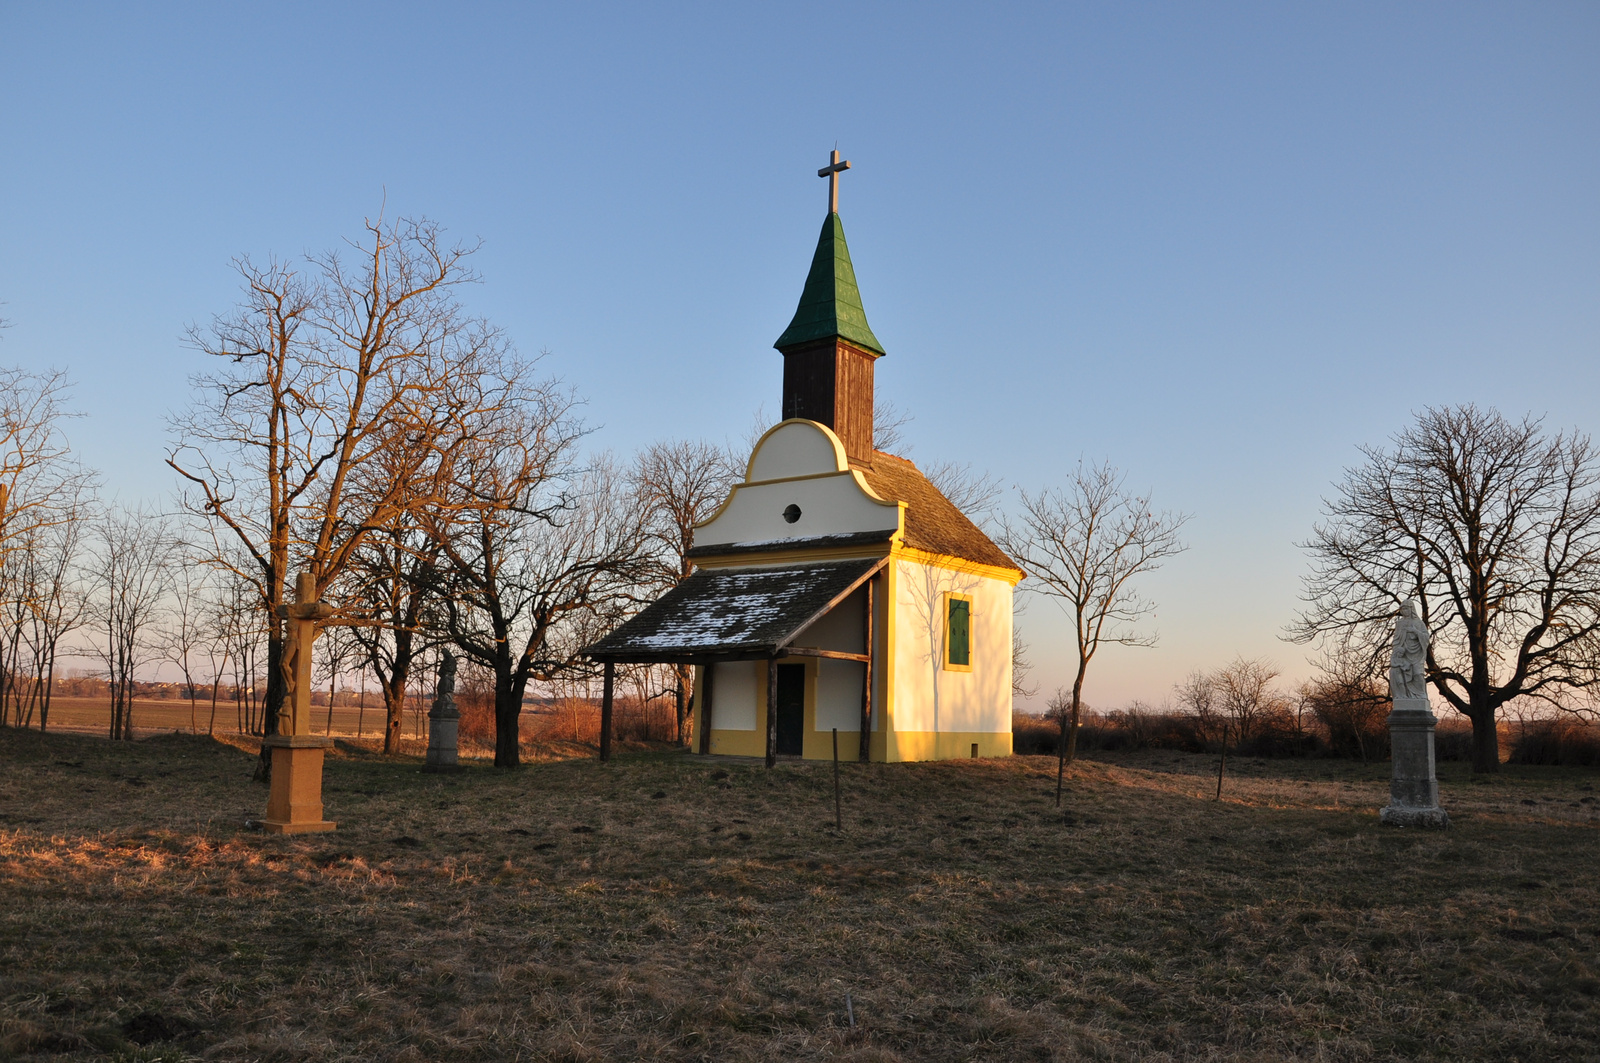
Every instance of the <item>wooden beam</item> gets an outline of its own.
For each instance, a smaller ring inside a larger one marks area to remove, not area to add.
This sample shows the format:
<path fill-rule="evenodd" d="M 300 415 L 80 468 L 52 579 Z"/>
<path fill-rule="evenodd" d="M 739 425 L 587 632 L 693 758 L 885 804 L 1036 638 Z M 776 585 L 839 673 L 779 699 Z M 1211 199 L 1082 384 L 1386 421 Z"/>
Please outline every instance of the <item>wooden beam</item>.
<path fill-rule="evenodd" d="M 887 556 L 880 559 L 870 569 L 818 610 L 775 647 L 775 656 L 786 652 L 790 643 L 820 618 L 824 616 L 887 566 L 890 560 Z"/>
<path fill-rule="evenodd" d="M 700 692 L 701 706 L 701 717 L 700 724 L 702 729 L 698 741 L 700 754 L 709 756 L 711 739 L 713 680 L 715 664 L 708 662 L 702 668 Z"/>
<path fill-rule="evenodd" d="M 769 769 L 775 767 L 776 757 L 777 724 L 778 667 L 776 658 L 769 658 L 767 665 L 767 698 L 766 702 L 767 726 L 765 765 Z"/>
<path fill-rule="evenodd" d="M 867 763 L 870 758 L 870 743 L 873 709 L 874 665 L 873 657 L 875 644 L 874 621 L 875 617 L 874 592 L 878 579 L 874 577 L 868 580 L 865 587 L 864 640 L 865 644 L 863 689 L 858 762 Z"/>
<path fill-rule="evenodd" d="M 615 662 L 608 660 L 604 664 L 603 691 L 599 748 L 599 757 L 602 762 L 610 761 L 611 748 Z"/>
<path fill-rule="evenodd" d="M 784 652 L 792 656 L 811 657 L 835 659 L 858 662 L 865 662 L 869 659 L 865 654 L 811 647 L 790 647 Z"/>

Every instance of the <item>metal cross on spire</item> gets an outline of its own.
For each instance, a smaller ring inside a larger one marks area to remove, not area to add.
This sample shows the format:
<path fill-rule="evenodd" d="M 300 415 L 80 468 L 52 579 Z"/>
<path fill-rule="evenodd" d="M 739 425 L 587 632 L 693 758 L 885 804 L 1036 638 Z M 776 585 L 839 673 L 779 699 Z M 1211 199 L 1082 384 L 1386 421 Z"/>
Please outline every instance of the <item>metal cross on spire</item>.
<path fill-rule="evenodd" d="M 836 149 L 831 152 L 830 165 L 818 170 L 818 176 L 829 178 L 829 214 L 837 213 L 838 207 L 838 186 L 839 174 L 852 166 L 848 160 L 840 161 L 839 153 Z"/>

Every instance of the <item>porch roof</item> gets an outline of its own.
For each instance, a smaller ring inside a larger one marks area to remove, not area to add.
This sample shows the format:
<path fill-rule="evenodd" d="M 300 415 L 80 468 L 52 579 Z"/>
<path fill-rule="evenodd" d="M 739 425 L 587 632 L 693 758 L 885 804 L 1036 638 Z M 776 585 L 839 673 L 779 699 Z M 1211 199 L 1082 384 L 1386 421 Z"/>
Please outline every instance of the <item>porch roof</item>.
<path fill-rule="evenodd" d="M 851 594 L 888 562 L 885 557 L 755 568 L 700 569 L 584 652 L 591 658 L 622 663 L 646 663 L 768 658 L 778 656 L 805 628 Z"/>

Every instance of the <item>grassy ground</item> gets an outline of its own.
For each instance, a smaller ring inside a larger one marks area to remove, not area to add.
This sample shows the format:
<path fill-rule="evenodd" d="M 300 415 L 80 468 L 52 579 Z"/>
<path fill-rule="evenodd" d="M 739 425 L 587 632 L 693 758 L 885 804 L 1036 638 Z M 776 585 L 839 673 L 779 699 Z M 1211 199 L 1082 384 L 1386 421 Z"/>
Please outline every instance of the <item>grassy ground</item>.
<path fill-rule="evenodd" d="M 447 778 L 351 750 L 328 763 L 326 797 L 338 833 L 282 839 L 247 829 L 265 805 L 246 752 L 201 738 L 169 736 L 120 747 L 89 738 L 0 732 L 0 1057 L 325 1060 L 799 1060 L 1600 1059 L 1600 811 L 1595 773 L 1517 768 L 1484 783 L 1447 764 L 1443 788 L 1454 826 L 1437 835 L 1380 828 L 1386 768 L 1333 761 L 1232 764 L 1223 802 L 1213 802 L 1215 759 L 1165 753 L 1081 763 L 1069 770 L 1066 814 L 1053 808 L 1054 762 L 1026 759 L 844 768 L 844 833 L 835 833 L 827 766 L 710 763 L 669 753 L 633 753 L 612 764 L 549 761 L 509 775 L 477 767 Z"/>

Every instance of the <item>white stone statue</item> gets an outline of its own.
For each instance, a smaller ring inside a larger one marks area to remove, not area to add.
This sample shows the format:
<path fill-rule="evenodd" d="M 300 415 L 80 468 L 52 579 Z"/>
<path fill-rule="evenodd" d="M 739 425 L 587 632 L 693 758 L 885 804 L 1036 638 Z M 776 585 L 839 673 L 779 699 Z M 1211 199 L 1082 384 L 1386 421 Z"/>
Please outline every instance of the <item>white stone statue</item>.
<path fill-rule="evenodd" d="M 1428 630 L 1417 614 L 1414 601 L 1408 599 L 1402 606 L 1396 625 L 1392 649 L 1390 672 L 1390 691 L 1392 700 L 1427 698 L 1425 667 L 1428 647 Z"/>
<path fill-rule="evenodd" d="M 1429 634 L 1412 601 L 1403 603 L 1393 637 L 1389 685 L 1394 708 L 1389 717 L 1392 770 L 1390 805 L 1380 811 L 1381 822 L 1403 827 L 1445 828 L 1449 822 L 1447 813 L 1439 807 L 1434 744 L 1435 719 L 1428 704 L 1426 685 L 1426 661 Z"/>

